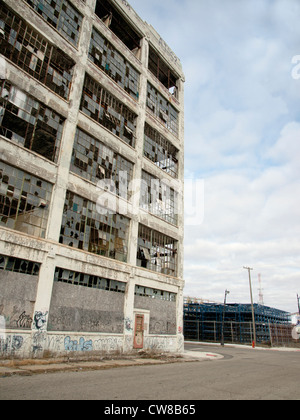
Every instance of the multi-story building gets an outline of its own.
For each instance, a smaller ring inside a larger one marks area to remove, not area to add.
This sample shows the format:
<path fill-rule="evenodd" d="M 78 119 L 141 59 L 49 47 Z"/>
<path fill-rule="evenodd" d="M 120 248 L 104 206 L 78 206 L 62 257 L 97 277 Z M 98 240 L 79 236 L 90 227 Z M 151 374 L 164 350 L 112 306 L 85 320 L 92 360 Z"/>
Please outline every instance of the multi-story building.
<path fill-rule="evenodd" d="M 0 355 L 37 356 L 70 352 L 145 349 L 152 348 L 179 352 L 183 347 L 183 196 L 182 191 L 184 167 L 184 77 L 179 59 L 151 26 L 141 20 L 126 0 L 0 0 L 0 279 Z"/>

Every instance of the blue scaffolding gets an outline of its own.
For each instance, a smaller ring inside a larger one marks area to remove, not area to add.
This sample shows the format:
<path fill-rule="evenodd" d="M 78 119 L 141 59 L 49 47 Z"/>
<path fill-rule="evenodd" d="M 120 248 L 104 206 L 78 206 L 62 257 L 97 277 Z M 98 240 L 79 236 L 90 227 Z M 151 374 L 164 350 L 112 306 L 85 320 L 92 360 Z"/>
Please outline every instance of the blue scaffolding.
<path fill-rule="evenodd" d="M 221 342 L 222 330 L 224 326 L 224 338 L 226 342 L 236 342 L 244 344 L 253 342 L 253 329 L 252 308 L 250 304 L 227 304 L 224 308 L 223 304 L 192 301 L 187 300 L 184 305 L 184 334 L 186 340 L 217 342 Z M 284 311 L 262 305 L 254 304 L 254 308 L 256 332 L 257 343 L 268 343 L 272 342 L 272 336 L 274 328 L 278 329 L 278 326 L 283 327 L 291 327 L 291 315 Z"/>

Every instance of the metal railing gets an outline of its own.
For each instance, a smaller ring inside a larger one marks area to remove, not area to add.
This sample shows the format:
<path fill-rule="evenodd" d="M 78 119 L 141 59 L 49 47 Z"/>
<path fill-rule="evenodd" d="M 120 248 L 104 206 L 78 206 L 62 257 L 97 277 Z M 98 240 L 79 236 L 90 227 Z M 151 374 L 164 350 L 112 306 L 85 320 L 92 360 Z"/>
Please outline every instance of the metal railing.
<path fill-rule="evenodd" d="M 293 339 L 292 331 L 295 326 L 289 324 L 256 323 L 256 343 L 271 346 L 286 346 L 293 345 L 298 342 Z M 184 320 L 184 334 L 185 340 L 219 343 L 222 341 L 222 322 L 216 321 L 192 321 Z M 246 322 L 224 321 L 224 339 L 225 343 L 244 344 L 251 344 L 254 339 L 252 322 Z"/>

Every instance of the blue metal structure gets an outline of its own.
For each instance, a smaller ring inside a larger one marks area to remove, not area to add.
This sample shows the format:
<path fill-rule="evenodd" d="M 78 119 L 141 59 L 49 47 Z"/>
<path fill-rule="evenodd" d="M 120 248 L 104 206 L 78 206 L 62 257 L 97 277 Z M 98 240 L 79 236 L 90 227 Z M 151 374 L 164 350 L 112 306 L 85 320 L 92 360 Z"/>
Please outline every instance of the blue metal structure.
<path fill-rule="evenodd" d="M 250 304 L 230 304 L 226 305 L 215 303 L 206 303 L 187 300 L 184 305 L 184 334 L 186 339 L 201 341 L 207 341 L 220 342 L 222 333 L 222 321 L 224 312 L 224 334 L 226 342 L 252 343 L 253 339 L 252 314 L 252 309 Z M 272 329 L 276 326 L 282 326 L 284 327 L 291 326 L 291 315 L 284 311 L 262 305 L 254 304 L 255 321 L 256 327 L 257 343 L 268 343 L 272 341 Z"/>

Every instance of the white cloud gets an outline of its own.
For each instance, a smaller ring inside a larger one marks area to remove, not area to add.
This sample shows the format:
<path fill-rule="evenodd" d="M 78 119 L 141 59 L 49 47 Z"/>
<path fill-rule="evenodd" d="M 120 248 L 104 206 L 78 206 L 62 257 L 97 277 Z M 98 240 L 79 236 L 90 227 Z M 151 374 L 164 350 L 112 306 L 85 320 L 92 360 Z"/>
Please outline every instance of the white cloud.
<path fill-rule="evenodd" d="M 230 288 L 232 301 L 249 301 L 247 274 L 241 267 L 246 264 L 254 267 L 254 283 L 258 273 L 262 274 L 266 304 L 295 312 L 296 308 L 296 294 L 300 292 L 299 284 L 300 250 L 300 119 L 299 115 L 300 81 L 292 78 L 292 57 L 300 54 L 300 27 L 299 23 L 300 5 L 298 0 L 216 0 L 209 2 L 205 0 L 132 0 L 131 3 L 144 20 L 150 22 L 181 59 L 186 76 L 185 95 L 185 123 L 186 164 L 187 172 L 205 180 L 204 219 L 201 226 L 187 226 L 185 257 L 186 294 L 213 300 L 223 300 L 225 288 Z"/>

